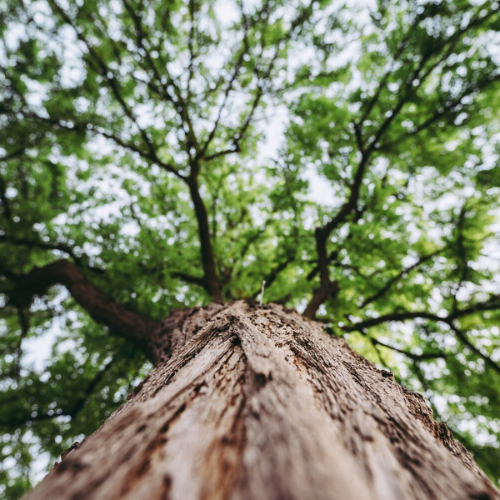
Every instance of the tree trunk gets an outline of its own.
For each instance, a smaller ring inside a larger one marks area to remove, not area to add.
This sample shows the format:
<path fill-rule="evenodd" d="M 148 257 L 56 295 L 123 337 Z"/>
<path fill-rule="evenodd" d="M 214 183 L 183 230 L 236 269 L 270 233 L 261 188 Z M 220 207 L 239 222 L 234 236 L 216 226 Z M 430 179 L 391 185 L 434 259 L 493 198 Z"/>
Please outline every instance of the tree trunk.
<path fill-rule="evenodd" d="M 344 340 L 327 336 L 317 324 L 277 305 L 258 306 L 237 302 L 177 314 L 166 320 L 162 332 L 170 334 L 171 357 L 158 362 L 147 379 L 121 408 L 98 430 L 78 447 L 70 451 L 37 488 L 28 495 L 28 499 L 226 499 L 357 499 L 401 500 L 406 499 L 500 499 L 500 495 L 463 447 L 454 440 L 446 426 L 435 422 L 423 398 L 395 384 L 390 372 L 381 371 L 351 350 Z"/>

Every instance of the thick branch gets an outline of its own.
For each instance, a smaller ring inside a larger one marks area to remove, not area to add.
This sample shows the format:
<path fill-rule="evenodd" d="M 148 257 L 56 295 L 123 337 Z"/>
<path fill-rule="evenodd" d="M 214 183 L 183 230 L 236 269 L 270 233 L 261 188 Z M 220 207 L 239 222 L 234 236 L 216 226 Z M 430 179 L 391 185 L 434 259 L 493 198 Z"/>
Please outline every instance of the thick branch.
<path fill-rule="evenodd" d="M 475 313 L 496 310 L 500 310 L 500 295 L 493 295 L 487 300 L 482 302 L 478 302 L 462 309 L 457 309 L 447 316 L 441 316 L 425 311 L 412 311 L 396 312 L 390 313 L 373 318 L 369 318 L 358 322 L 352 325 L 344 327 L 344 330 L 350 331 L 373 327 L 383 323 L 411 320 L 420 318 L 438 322 L 442 322 L 449 325 L 455 320 Z"/>
<path fill-rule="evenodd" d="M 14 289 L 9 292 L 9 304 L 21 309 L 29 307 L 35 295 L 44 295 L 51 286 L 58 284 L 64 285 L 78 304 L 89 313 L 95 321 L 106 326 L 114 333 L 133 342 L 145 353 L 148 358 L 154 360 L 156 355 L 152 345 L 152 333 L 159 325 L 147 319 L 119 304 L 93 284 L 78 267 L 68 260 L 59 260 L 42 267 L 36 267 L 29 273 L 20 277 L 16 281 Z"/>
<path fill-rule="evenodd" d="M 201 256 L 204 273 L 204 280 L 213 298 L 216 302 L 223 302 L 220 287 L 220 283 L 217 275 L 211 238 L 207 211 L 204 203 L 201 197 L 196 179 L 191 177 L 188 183 L 198 225 L 201 250 Z"/>
<path fill-rule="evenodd" d="M 333 293 L 338 292 L 338 286 L 333 286 L 330 279 L 328 267 L 329 258 L 327 252 L 327 243 L 329 236 L 334 229 L 344 223 L 357 206 L 363 179 L 367 166 L 369 157 L 369 153 L 364 152 L 357 169 L 355 175 L 351 188 L 349 197 L 336 214 L 328 223 L 321 227 L 317 227 L 315 231 L 315 235 L 318 258 L 318 267 L 320 275 L 320 287 L 313 292 L 313 296 L 304 313 L 306 317 L 313 318 L 320 305 Z"/>
<path fill-rule="evenodd" d="M 437 322 L 446 322 L 448 318 L 438 316 L 429 312 L 421 311 L 417 311 L 413 312 L 395 312 L 364 320 L 349 326 L 344 327 L 344 330 L 349 331 L 358 331 L 361 329 L 370 328 L 384 323 L 395 322 L 418 319 L 426 319 Z"/>
<path fill-rule="evenodd" d="M 207 285 L 204 277 L 200 277 L 178 271 L 180 272 L 173 272 L 171 275 L 172 277 L 180 279 L 187 283 L 194 284 L 199 286 L 203 288 L 208 292 L 210 293 L 210 290 Z"/>
<path fill-rule="evenodd" d="M 367 333 L 363 328 L 355 330 L 364 336 L 367 337 L 374 347 L 379 346 L 389 349 L 404 355 L 409 358 L 413 360 L 418 360 L 420 361 L 429 359 L 446 358 L 448 355 L 448 353 L 442 352 L 426 352 L 418 354 L 397 347 L 383 342 L 367 334 Z"/>

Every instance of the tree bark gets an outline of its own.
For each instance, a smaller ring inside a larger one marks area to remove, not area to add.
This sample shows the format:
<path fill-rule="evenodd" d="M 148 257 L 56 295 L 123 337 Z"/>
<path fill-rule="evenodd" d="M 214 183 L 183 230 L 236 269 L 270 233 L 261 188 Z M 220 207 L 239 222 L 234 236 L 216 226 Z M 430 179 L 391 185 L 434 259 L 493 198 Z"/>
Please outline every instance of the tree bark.
<path fill-rule="evenodd" d="M 454 440 L 446 426 L 435 422 L 424 399 L 395 383 L 390 372 L 384 372 L 353 352 L 344 340 L 327 336 L 319 325 L 277 305 L 259 306 L 237 302 L 177 313 L 166 321 L 163 330 L 169 333 L 170 359 L 161 359 L 141 386 L 119 410 L 97 431 L 68 453 L 37 488 L 28 495 L 27 499 L 173 499 L 357 499 L 401 500 L 406 499 L 500 499 L 500 494 L 462 446 Z"/>

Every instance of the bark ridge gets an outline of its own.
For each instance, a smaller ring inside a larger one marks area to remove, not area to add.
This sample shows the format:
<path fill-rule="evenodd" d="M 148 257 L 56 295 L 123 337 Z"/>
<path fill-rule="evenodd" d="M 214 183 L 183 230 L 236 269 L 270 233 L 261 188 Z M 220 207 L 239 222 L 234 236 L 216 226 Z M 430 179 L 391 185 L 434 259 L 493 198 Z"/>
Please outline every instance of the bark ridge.
<path fill-rule="evenodd" d="M 28 495 L 27 499 L 226 499 L 337 499 L 341 500 L 462 499 L 500 499 L 500 494 L 446 427 L 435 422 L 430 409 L 420 395 L 408 391 L 395 383 L 389 372 L 382 371 L 352 351 L 344 340 L 327 336 L 319 325 L 277 305 L 259 306 L 238 302 L 178 315 L 181 324 L 166 324 L 165 329 L 177 333 L 171 359 L 162 359 L 128 402 L 78 448 L 70 451 L 39 486 Z"/>

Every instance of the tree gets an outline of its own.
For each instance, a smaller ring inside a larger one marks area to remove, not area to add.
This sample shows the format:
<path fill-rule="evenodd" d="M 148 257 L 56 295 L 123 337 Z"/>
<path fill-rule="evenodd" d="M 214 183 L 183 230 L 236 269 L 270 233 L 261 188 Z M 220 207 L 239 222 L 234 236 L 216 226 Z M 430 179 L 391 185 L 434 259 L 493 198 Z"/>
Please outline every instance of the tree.
<path fill-rule="evenodd" d="M 497 498 L 498 494 L 443 424 L 436 424 L 424 402 L 392 381 L 425 392 L 438 419 L 446 422 L 493 481 L 498 481 L 500 368 L 498 227 L 500 170 L 497 164 L 500 6 L 495 2 L 468 1 L 336 2 L 318 1 L 290 2 L 95 0 L 65 3 L 49 1 L 7 2 L 1 7 L 0 196 L 1 291 L 3 296 L 1 373 L 3 494 L 15 498 L 31 487 L 30 462 L 43 451 L 55 460 L 73 441 L 93 432 L 133 390 L 131 400 L 79 449 L 71 452 L 32 496 L 69 482 L 79 494 L 82 480 L 101 494 L 147 487 L 179 496 L 180 484 L 211 497 L 230 491 L 255 498 L 266 484 L 272 497 L 326 496 L 337 483 L 342 497 Z M 355 487 L 325 465 L 339 455 L 349 457 L 337 470 L 365 478 Z M 198 449 L 218 465 L 213 471 L 193 460 Z M 165 475 L 174 452 L 187 458 Z M 161 482 L 124 481 L 132 472 Z M 254 450 L 270 466 L 259 468 L 250 459 Z M 46 345 L 44 363 L 36 362 L 32 351 Z M 312 319 L 321 322 L 332 338 L 327 342 Z M 355 355 L 341 338 L 385 371 Z M 212 412 L 198 423 L 201 401 Z M 105 453 L 127 443 L 128 454 Z M 82 457 L 99 457 L 94 471 Z M 376 461 L 387 463 L 390 474 L 375 468 Z M 149 425 L 144 415 L 161 409 Z"/>

